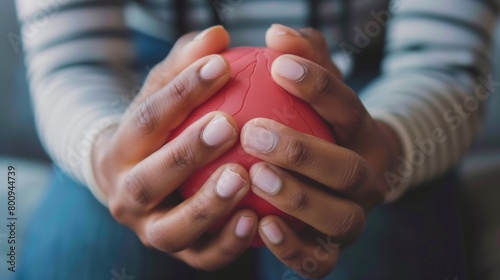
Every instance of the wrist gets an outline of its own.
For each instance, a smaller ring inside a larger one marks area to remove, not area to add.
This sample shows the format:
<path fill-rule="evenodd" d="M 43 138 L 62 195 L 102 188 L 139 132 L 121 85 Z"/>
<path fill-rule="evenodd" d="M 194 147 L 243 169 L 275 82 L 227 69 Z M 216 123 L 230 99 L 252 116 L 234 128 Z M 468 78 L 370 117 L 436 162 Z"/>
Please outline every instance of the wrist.
<path fill-rule="evenodd" d="M 86 139 L 91 139 L 87 155 L 83 160 L 83 172 L 85 183 L 95 198 L 105 206 L 107 205 L 108 190 L 102 187 L 109 185 L 103 182 L 102 178 L 103 171 L 101 162 L 102 156 L 102 151 L 108 144 L 113 131 L 115 130 L 120 118 L 116 116 L 112 117 L 108 117 L 99 121 L 88 130 Z"/>
<path fill-rule="evenodd" d="M 386 151 L 386 165 L 384 170 L 381 170 L 384 182 L 389 190 L 385 195 L 385 202 L 391 202 L 396 200 L 405 192 L 408 187 L 408 180 L 401 180 L 399 175 L 400 159 L 405 157 L 405 146 L 401 139 L 401 136 L 398 132 L 399 123 L 393 121 L 389 118 L 385 118 L 382 120 L 375 120 L 377 126 L 382 136 L 382 141 Z"/>
<path fill-rule="evenodd" d="M 393 129 L 389 125 L 384 122 L 379 120 L 375 120 L 377 126 L 382 135 L 383 143 L 386 148 L 386 171 L 391 172 L 396 172 L 398 165 L 398 157 L 403 154 L 403 148 L 401 142 L 396 134 Z"/>

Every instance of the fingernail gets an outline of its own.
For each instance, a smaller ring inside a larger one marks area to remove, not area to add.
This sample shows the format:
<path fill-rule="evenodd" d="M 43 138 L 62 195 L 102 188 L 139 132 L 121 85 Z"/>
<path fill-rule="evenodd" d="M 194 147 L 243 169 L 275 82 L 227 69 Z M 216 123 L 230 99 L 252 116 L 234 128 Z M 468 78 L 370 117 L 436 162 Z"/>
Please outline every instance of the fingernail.
<path fill-rule="evenodd" d="M 253 227 L 255 222 L 254 218 L 250 217 L 241 216 L 238 221 L 234 232 L 236 236 L 240 237 L 241 238 L 245 238 L 249 236 Z"/>
<path fill-rule="evenodd" d="M 251 124 L 253 125 L 248 126 L 245 132 L 243 139 L 243 144 L 245 147 L 253 149 L 259 152 L 264 153 L 269 152 L 273 150 L 275 146 L 276 138 L 274 134 L 269 130 L 263 127 L 258 126 Z"/>
<path fill-rule="evenodd" d="M 246 182 L 239 174 L 234 172 L 229 169 L 225 169 L 222 173 L 217 183 L 216 187 L 216 191 L 219 196 L 223 198 L 229 198 L 233 196 L 240 190 L 245 186 Z"/>
<path fill-rule="evenodd" d="M 222 28 L 224 27 L 220 25 L 217 25 L 207 28 L 196 35 L 193 39 L 193 41 L 199 40 L 205 37 L 208 32 L 213 29 L 218 28 Z"/>
<path fill-rule="evenodd" d="M 207 145 L 212 146 L 216 146 L 221 144 L 231 139 L 236 136 L 236 131 L 227 120 L 224 116 L 220 115 L 216 115 L 208 124 L 204 129 L 202 133 L 202 139 Z"/>
<path fill-rule="evenodd" d="M 208 29 L 206 29 L 202 31 L 193 38 L 193 41 L 196 41 L 201 39 L 208 33 Z"/>
<path fill-rule="evenodd" d="M 261 227 L 262 231 L 266 237 L 271 243 L 275 244 L 279 244 L 283 239 L 283 235 L 279 227 L 276 223 L 277 222 L 272 222 L 272 223 L 265 225 Z"/>
<path fill-rule="evenodd" d="M 275 72 L 279 75 L 287 79 L 294 81 L 298 81 L 304 76 L 305 72 L 305 68 L 300 64 L 294 60 L 287 57 L 285 57 L 281 56 L 274 61 L 273 66 Z"/>
<path fill-rule="evenodd" d="M 281 186 L 281 180 L 273 170 L 266 166 L 262 166 L 255 174 L 252 179 L 252 182 L 256 187 L 269 194 L 276 194 L 280 190 Z"/>
<path fill-rule="evenodd" d="M 197 34 L 193 39 L 193 41 L 196 41 L 201 39 L 206 36 L 206 35 L 211 28 L 208 28 L 204 30 Z"/>
<path fill-rule="evenodd" d="M 281 24 L 273 24 L 272 23 L 271 28 L 275 29 L 274 34 L 280 36 L 289 34 L 292 35 L 297 36 L 301 36 L 301 35 L 298 31 L 294 29 Z"/>
<path fill-rule="evenodd" d="M 206 80 L 211 80 L 217 78 L 221 76 L 228 71 L 225 63 L 223 59 L 218 55 L 213 55 L 210 59 L 202 68 L 200 71 L 200 77 Z"/>

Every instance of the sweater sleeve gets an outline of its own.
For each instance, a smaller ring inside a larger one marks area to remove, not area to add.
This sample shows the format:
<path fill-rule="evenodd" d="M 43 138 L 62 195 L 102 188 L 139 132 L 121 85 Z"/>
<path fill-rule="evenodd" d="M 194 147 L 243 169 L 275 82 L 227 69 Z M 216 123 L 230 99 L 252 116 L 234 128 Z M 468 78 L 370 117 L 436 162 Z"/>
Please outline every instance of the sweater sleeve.
<path fill-rule="evenodd" d="M 138 84 L 133 68 L 134 54 L 130 40 L 130 32 L 126 26 L 124 16 L 124 0 L 67 0 L 63 1 L 51 0 L 38 3 L 28 0 L 16 0 L 18 15 L 21 26 L 23 43 L 32 99 L 39 135 L 46 150 L 54 161 L 64 170 L 85 185 L 89 185 L 84 176 L 85 161 L 89 159 L 92 146 L 98 133 L 116 123 L 125 110 L 133 93 L 133 86 Z"/>
<path fill-rule="evenodd" d="M 386 53 L 383 61 L 381 77 L 368 86 L 361 95 L 365 105 L 373 117 L 386 123 L 391 126 L 401 141 L 404 153 L 398 158 L 398 167 L 396 172 L 385 172 L 385 178 L 393 191 L 385 198 L 389 202 L 399 197 L 406 189 L 414 187 L 437 176 L 457 163 L 471 145 L 481 125 L 485 102 L 492 93 L 490 66 L 490 56 L 493 32 L 499 0 L 418 0 L 394 0 L 390 5 L 392 16 L 388 23 Z"/>

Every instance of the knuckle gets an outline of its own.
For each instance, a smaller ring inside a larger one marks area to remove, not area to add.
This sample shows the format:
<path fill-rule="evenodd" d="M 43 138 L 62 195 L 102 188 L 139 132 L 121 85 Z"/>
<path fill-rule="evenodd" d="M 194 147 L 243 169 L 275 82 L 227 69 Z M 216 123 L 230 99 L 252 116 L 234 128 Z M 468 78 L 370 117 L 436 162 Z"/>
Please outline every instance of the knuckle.
<path fill-rule="evenodd" d="M 182 103 L 186 101 L 190 95 L 190 94 L 192 87 L 192 82 L 189 78 L 184 75 L 181 75 L 176 78 L 167 86 L 166 91 L 167 96 L 169 97 L 172 102 L 172 103 L 177 104 Z"/>
<path fill-rule="evenodd" d="M 314 82 L 315 92 L 315 96 L 320 98 L 323 97 L 330 95 L 334 90 L 334 83 L 333 78 L 329 72 L 325 69 L 321 68 L 320 72 L 317 76 Z"/>
<path fill-rule="evenodd" d="M 358 206 L 350 207 L 350 210 L 346 210 L 342 213 L 338 213 L 340 214 L 340 218 L 335 221 L 332 225 L 330 229 L 328 234 L 332 236 L 345 237 L 349 236 L 350 237 L 357 236 L 361 231 L 364 226 L 365 222 L 365 218 L 363 210 Z"/>
<path fill-rule="evenodd" d="M 127 176 L 125 182 L 125 192 L 133 201 L 143 205 L 148 203 L 151 197 L 147 185 L 146 181 L 146 177 L 139 172 L 130 172 Z"/>
<path fill-rule="evenodd" d="M 346 126 L 353 127 L 364 128 L 367 123 L 368 120 L 366 111 L 362 107 L 362 105 L 355 104 L 350 111 L 351 113 L 349 117 L 347 118 L 347 122 Z"/>
<path fill-rule="evenodd" d="M 195 166 L 196 160 L 195 154 L 192 148 L 187 143 L 183 143 L 169 150 L 167 157 L 165 169 L 168 170 L 172 169 L 176 170 L 181 169 L 186 169 Z"/>
<path fill-rule="evenodd" d="M 289 202 L 289 206 L 292 210 L 297 212 L 301 211 L 305 211 L 311 208 L 311 199 L 309 194 L 308 191 L 303 188 L 299 188 L 296 192 L 291 195 Z"/>
<path fill-rule="evenodd" d="M 288 142 L 286 148 L 287 159 L 287 163 L 292 166 L 304 166 L 308 164 L 310 160 L 310 150 L 307 144 L 303 141 L 296 139 L 292 137 Z"/>
<path fill-rule="evenodd" d="M 145 102 L 141 103 L 138 107 L 136 112 L 134 121 L 138 131 L 144 134 L 147 134 L 153 131 L 156 126 L 158 122 L 157 107 L 154 102 L 150 102 L 150 100 L 146 100 Z"/>
<path fill-rule="evenodd" d="M 343 167 L 344 171 L 338 178 L 338 184 L 341 191 L 354 192 L 358 190 L 362 185 L 368 176 L 368 166 L 365 160 L 359 155 L 355 153 L 350 153 L 349 157 L 345 162 Z"/>
<path fill-rule="evenodd" d="M 217 216 L 216 210 L 210 202 L 212 198 L 208 193 L 208 191 L 200 191 L 198 195 L 193 196 L 193 199 L 189 205 L 188 209 L 188 219 L 194 221 L 192 222 L 196 222 L 205 221 L 212 222 L 216 220 Z"/>

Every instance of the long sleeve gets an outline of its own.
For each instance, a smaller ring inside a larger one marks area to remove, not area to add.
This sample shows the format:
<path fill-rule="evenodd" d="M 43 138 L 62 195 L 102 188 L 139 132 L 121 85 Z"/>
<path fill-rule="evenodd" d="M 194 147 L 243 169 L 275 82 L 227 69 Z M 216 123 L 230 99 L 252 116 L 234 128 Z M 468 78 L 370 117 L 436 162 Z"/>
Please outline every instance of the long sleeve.
<path fill-rule="evenodd" d="M 491 94 L 490 79 L 490 56 L 493 32 L 499 1 L 493 0 L 474 1 L 470 0 L 442 0 L 438 1 L 424 0 L 400 0 L 391 2 L 392 17 L 388 24 L 386 51 L 382 67 L 383 75 L 363 91 L 362 100 L 374 118 L 383 121 L 393 128 L 402 143 L 404 152 L 398 160 L 398 169 L 396 173 L 386 172 L 385 176 L 388 183 L 395 188 L 386 199 L 390 201 L 396 199 L 409 187 L 413 187 L 433 178 L 458 162 L 472 144 L 481 124 L 485 102 Z"/>
<path fill-rule="evenodd" d="M 85 159 L 89 157 L 90 150 L 96 135 L 117 121 L 124 111 L 132 94 L 133 87 L 138 85 L 133 70 L 134 54 L 130 40 L 130 33 L 124 21 L 124 0 L 76 0 L 35 2 L 28 0 L 17 0 L 18 17 L 22 27 L 22 34 L 31 93 L 39 135 L 46 150 L 56 163 L 80 182 L 86 184 L 83 173 Z"/>

